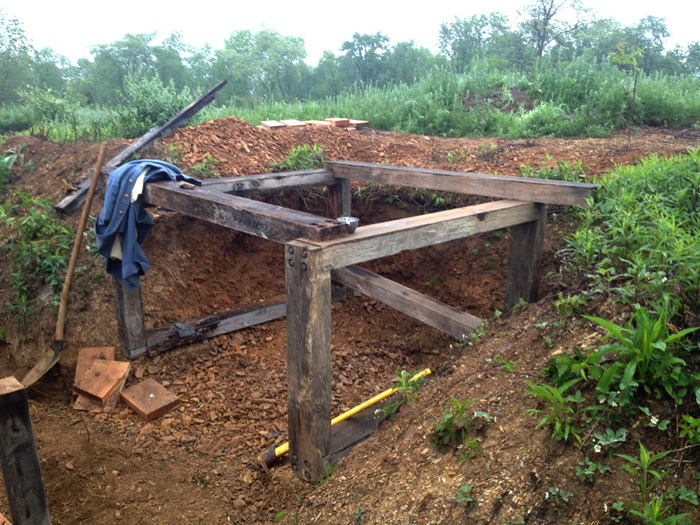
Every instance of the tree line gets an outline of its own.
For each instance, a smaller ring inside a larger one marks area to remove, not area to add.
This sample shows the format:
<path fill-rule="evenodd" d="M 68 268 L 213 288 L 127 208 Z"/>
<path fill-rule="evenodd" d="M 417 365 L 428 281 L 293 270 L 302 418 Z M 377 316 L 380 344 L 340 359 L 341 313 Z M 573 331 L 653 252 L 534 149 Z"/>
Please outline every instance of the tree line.
<path fill-rule="evenodd" d="M 647 15 L 633 26 L 625 26 L 612 19 L 598 19 L 577 0 L 534 0 L 521 9 L 515 22 L 500 13 L 457 18 L 442 24 L 438 34 L 439 53 L 435 53 L 410 41 L 392 44 L 386 34 L 354 34 L 337 52 L 325 51 L 314 68 L 305 62 L 307 55 L 303 38 L 285 35 L 269 28 L 233 31 L 219 49 L 207 44 L 196 49 L 184 42 L 182 33 L 175 32 L 158 42 L 156 33 L 125 34 L 121 40 L 90 47 L 90 56 L 73 63 L 49 48 L 35 49 L 28 40 L 20 21 L 0 11 L 0 105 L 20 104 L 33 94 L 50 90 L 56 97 L 72 99 L 81 105 L 120 106 L 129 83 L 156 79 L 177 92 L 203 92 L 225 77 L 229 82 L 218 98 L 220 104 L 242 106 L 260 100 L 296 101 L 337 97 L 349 90 L 372 86 L 379 87 L 401 83 L 409 85 L 436 67 L 451 68 L 460 73 L 480 62 L 502 69 L 527 70 L 534 67 L 546 54 L 564 62 L 586 55 L 598 62 L 608 61 L 621 45 L 637 54 L 636 66 L 645 73 L 699 75 L 700 71 L 700 41 L 669 50 L 664 47 L 670 35 L 664 19 Z"/>

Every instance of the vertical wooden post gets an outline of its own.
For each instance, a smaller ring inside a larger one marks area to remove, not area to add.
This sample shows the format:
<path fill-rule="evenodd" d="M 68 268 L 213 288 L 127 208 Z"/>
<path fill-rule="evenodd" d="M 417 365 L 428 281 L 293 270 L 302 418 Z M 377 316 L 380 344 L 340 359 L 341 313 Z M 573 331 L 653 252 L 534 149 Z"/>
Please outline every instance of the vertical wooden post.
<path fill-rule="evenodd" d="M 14 525 L 50 525 L 50 519 L 29 411 L 29 407 L 25 389 L 14 377 L 0 378 L 0 462 L 12 518 Z"/>
<path fill-rule="evenodd" d="M 528 303 L 537 302 L 539 282 L 539 276 L 544 248 L 544 242 L 547 213 L 547 208 L 545 204 L 537 203 L 539 216 L 537 220 L 511 227 L 511 234 L 505 296 L 505 305 L 508 309 L 516 306 L 521 298 Z"/>
<path fill-rule="evenodd" d="M 317 247 L 294 241 L 285 246 L 287 317 L 288 405 L 288 425 L 291 465 L 299 477 L 306 481 L 316 481 L 324 474 L 328 457 L 330 453 L 331 421 L 331 282 L 330 271 L 322 271 L 318 263 L 321 250 Z"/>
<path fill-rule="evenodd" d="M 120 344 L 121 351 L 127 357 L 131 359 L 147 354 L 147 344 L 143 316 L 140 288 L 128 291 L 121 281 L 115 277 L 112 277 L 114 292 Z"/>
<path fill-rule="evenodd" d="M 350 179 L 335 179 L 336 183 L 328 187 L 329 194 L 328 198 L 329 218 L 335 219 L 342 216 L 351 216 L 351 183 Z"/>

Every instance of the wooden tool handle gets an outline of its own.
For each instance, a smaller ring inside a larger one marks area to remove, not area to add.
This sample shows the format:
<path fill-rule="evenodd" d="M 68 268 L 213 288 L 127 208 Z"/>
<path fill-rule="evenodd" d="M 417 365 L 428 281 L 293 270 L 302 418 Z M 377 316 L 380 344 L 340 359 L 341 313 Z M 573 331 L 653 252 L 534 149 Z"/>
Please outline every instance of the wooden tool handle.
<path fill-rule="evenodd" d="M 55 342 L 62 343 L 64 335 L 64 328 L 67 310 L 67 304 L 73 275 L 81 246 L 83 233 L 89 216 L 91 205 L 97 182 L 101 176 L 100 172 L 104 161 L 106 146 L 103 142 L 95 167 L 76 235 L 73 248 L 71 255 L 63 288 L 59 309 L 55 335 Z"/>

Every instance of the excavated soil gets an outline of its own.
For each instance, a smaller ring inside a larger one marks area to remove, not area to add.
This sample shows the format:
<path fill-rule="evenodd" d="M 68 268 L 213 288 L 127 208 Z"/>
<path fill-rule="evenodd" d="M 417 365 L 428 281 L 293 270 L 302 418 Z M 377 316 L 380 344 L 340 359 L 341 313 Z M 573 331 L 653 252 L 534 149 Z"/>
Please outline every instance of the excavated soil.
<path fill-rule="evenodd" d="M 66 351 L 60 365 L 29 390 L 31 413 L 53 523 L 280 523 L 295 524 L 607 523 L 614 501 L 635 499 L 631 477 L 620 468 L 620 458 L 605 459 L 614 470 L 588 485 L 574 475 L 583 452 L 551 439 L 524 410 L 536 406 L 525 397 L 525 380 L 537 380 L 551 354 L 595 345 L 601 335 L 594 326 L 575 316 L 558 332 L 550 348 L 545 339 L 557 315 L 552 302 L 559 292 L 576 294 L 581 284 L 580 276 L 558 274 L 558 252 L 571 225 L 563 208 L 553 207 L 548 223 L 539 302 L 497 319 L 483 339 L 459 349 L 453 339 L 360 294 L 332 306 L 333 408 L 334 416 L 394 384 L 396 370 L 434 369 L 414 407 L 381 425 L 371 438 L 354 449 L 327 481 L 316 488 L 296 479 L 285 460 L 266 473 L 254 461 L 259 450 L 286 441 L 286 321 L 280 320 L 133 362 L 129 386 L 138 367 L 179 395 L 183 403 L 178 410 L 148 424 L 121 403 L 112 414 L 95 416 L 74 411 L 69 404 L 77 348 L 118 344 L 111 283 L 96 260 L 83 249 L 72 291 L 66 326 Z M 352 131 L 321 127 L 267 131 L 232 117 L 182 129 L 141 156 L 171 160 L 187 171 L 211 155 L 221 176 L 257 174 L 301 144 L 323 144 L 327 158 L 519 176 L 521 164 L 535 168 L 582 160 L 589 182 L 616 166 L 653 154 L 675 155 L 699 144 L 697 130 L 642 130 L 633 135 L 630 148 L 622 135 L 603 139 L 449 139 L 366 130 Z M 282 246 L 163 210 L 152 210 L 157 225 L 143 246 L 152 268 L 142 282 L 144 313 L 148 328 L 285 294 Z M 487 320 L 503 306 L 509 234 L 504 231 L 386 257 L 363 267 Z M 82 179 L 97 157 L 98 143 L 61 144 L 30 137 L 15 137 L 4 148 L 29 143 L 25 156 L 36 168 L 18 169 L 11 189 L 57 200 Z M 56 309 L 46 302 L 24 326 L 3 310 L 0 374 L 22 376 L 42 353 L 52 347 Z M 459 462 L 461 450 L 433 448 L 426 438 L 449 398 L 482 398 L 474 407 L 497 418 L 476 435 L 483 451 L 470 461 Z M 414 190 L 353 183 L 353 212 L 364 224 L 435 211 L 435 198 Z M 697 487 L 695 451 L 668 456 L 669 485 Z M 327 201 L 321 189 L 273 196 L 268 201 L 324 215 Z M 0 305 L 10 300 L 8 239 L 0 246 Z M 645 441 L 659 451 L 681 447 L 677 436 L 646 429 Z M 606 302 L 589 304 L 588 313 L 619 320 L 627 314 Z M 457 489 L 471 482 L 477 504 L 466 509 L 457 502 Z M 574 493 L 568 503 L 556 504 L 544 495 L 551 486 Z M 443 195 L 448 207 L 478 202 L 474 198 Z M 520 367 L 505 373 L 494 359 L 498 356 Z M 631 439 L 620 451 L 636 456 L 637 444 Z M 107 153 L 115 154 L 127 143 L 112 140 Z M 669 409 L 660 402 L 650 408 L 661 416 Z M 1 493 L 0 512 L 8 513 L 7 497 Z M 62 220 L 75 229 L 79 213 Z M 102 205 L 99 193 L 91 211 L 98 215 Z"/>

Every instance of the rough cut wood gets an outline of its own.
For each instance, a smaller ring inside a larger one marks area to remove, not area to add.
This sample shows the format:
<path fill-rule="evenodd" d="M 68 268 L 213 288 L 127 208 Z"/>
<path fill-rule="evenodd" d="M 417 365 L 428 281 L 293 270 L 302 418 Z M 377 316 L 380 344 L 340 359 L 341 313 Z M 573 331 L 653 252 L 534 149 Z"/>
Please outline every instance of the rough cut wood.
<path fill-rule="evenodd" d="M 309 120 L 304 122 L 307 123 L 305 124 L 320 126 L 332 126 L 332 122 L 313 120 Z"/>
<path fill-rule="evenodd" d="M 0 525 L 12 525 L 10 521 L 1 513 L 0 514 Z"/>
<path fill-rule="evenodd" d="M 147 343 L 145 336 L 145 331 L 140 288 L 128 291 L 124 285 L 120 280 L 113 276 L 113 286 L 120 344 L 120 349 L 125 356 L 131 359 L 145 355 Z"/>
<path fill-rule="evenodd" d="M 505 302 L 506 308 L 511 308 L 518 304 L 520 298 L 529 303 L 536 302 L 538 297 L 539 280 L 541 264 L 543 255 L 547 208 L 545 204 L 539 204 L 537 210 L 537 220 L 511 227 L 509 257 L 506 281 Z"/>
<path fill-rule="evenodd" d="M 336 219 L 339 217 L 346 217 L 351 216 L 351 187 L 349 179 L 334 179 L 334 183 L 328 186 L 328 207 L 329 218 Z"/>
<path fill-rule="evenodd" d="M 95 360 L 92 365 L 79 381 L 74 384 L 74 388 L 81 394 L 99 401 L 104 404 L 108 399 L 118 388 L 124 378 L 128 373 L 130 366 L 129 362 L 124 362 L 100 360 Z"/>
<path fill-rule="evenodd" d="M 330 453 L 327 459 L 331 464 L 336 464 L 344 457 L 348 455 L 353 448 L 370 437 L 373 432 L 377 430 L 378 426 L 385 417 L 382 412 L 377 413 L 376 411 L 381 409 L 389 402 L 385 401 L 372 406 L 348 419 L 341 421 L 332 427 L 331 432 L 331 438 Z"/>
<path fill-rule="evenodd" d="M 148 422 L 162 416 L 176 407 L 180 404 L 180 399 L 173 393 L 152 378 L 150 378 L 142 382 L 132 386 L 121 392 L 121 399 L 140 416 Z"/>
<path fill-rule="evenodd" d="M 8 504 L 13 522 L 17 525 L 47 525 L 51 523 L 31 421 L 26 391 L 15 377 L 0 378 L 0 465 L 5 485 Z"/>
<path fill-rule="evenodd" d="M 456 172 L 345 161 L 328 161 L 325 166 L 333 170 L 336 177 L 413 187 L 500 198 L 551 204 L 588 206 L 586 199 L 593 197 L 596 188 L 594 184 L 482 174 Z"/>
<path fill-rule="evenodd" d="M 355 127 L 357 128 L 364 127 L 368 126 L 370 122 L 366 120 L 360 120 L 350 119 L 349 121 L 350 125 Z"/>
<path fill-rule="evenodd" d="M 214 99 L 217 92 L 227 84 L 227 80 L 224 80 L 175 115 L 161 127 L 153 128 L 114 157 L 104 164 L 101 173 L 108 174 L 128 160 L 132 160 L 134 154 L 147 147 L 156 140 L 161 140 L 177 129 L 200 110 L 207 105 Z M 87 180 L 80 184 L 77 191 L 61 200 L 55 207 L 56 211 L 65 214 L 71 213 L 85 202 L 92 175 L 89 175 Z"/>
<path fill-rule="evenodd" d="M 331 270 L 398 253 L 404 250 L 415 249 L 532 221 L 538 217 L 536 204 L 516 201 L 499 201 L 488 203 L 361 227 L 357 228 L 356 232 L 342 239 L 324 242 L 311 242 L 323 248 L 321 265 L 324 269 Z"/>
<path fill-rule="evenodd" d="M 261 124 L 262 127 L 268 129 L 274 129 L 286 127 L 283 123 L 275 120 L 270 120 L 268 121 L 262 121 Z"/>
<path fill-rule="evenodd" d="M 350 124 L 350 119 L 344 118 L 328 118 L 324 120 L 332 124 L 332 126 L 339 127 L 348 127 Z"/>
<path fill-rule="evenodd" d="M 175 182 L 160 182 L 145 185 L 143 199 L 144 204 L 156 205 L 194 217 L 280 243 L 284 243 L 296 238 L 303 237 L 318 240 L 325 240 L 347 235 L 346 226 L 336 221 L 274 205 L 226 194 L 198 189 L 188 190 L 179 188 Z"/>
<path fill-rule="evenodd" d="M 113 393 L 108 396 L 104 403 L 101 402 L 83 395 L 78 395 L 73 406 L 74 410 L 89 412 L 95 414 L 107 414 L 113 411 L 120 397 L 120 393 L 124 387 L 127 380 L 127 375 L 124 375 L 123 379 Z"/>
<path fill-rule="evenodd" d="M 288 429 L 292 467 L 302 480 L 314 482 L 324 474 L 327 460 L 330 450 L 331 410 L 331 283 L 330 272 L 321 270 L 314 262 L 314 247 L 294 242 L 286 245 L 287 333 L 288 388 Z"/>
<path fill-rule="evenodd" d="M 482 320 L 378 275 L 356 266 L 350 266 L 331 271 L 333 280 L 348 286 L 413 318 L 419 320 L 460 340 L 464 340 L 465 336 L 481 325 Z"/>
<path fill-rule="evenodd" d="M 274 193 L 307 188 L 329 186 L 344 179 L 334 179 L 332 170 L 320 169 L 304 170 L 290 172 L 272 173 L 222 179 L 214 179 L 202 181 L 202 189 L 232 194 L 245 197 L 259 194 Z"/>
<path fill-rule="evenodd" d="M 280 122 L 286 127 L 306 127 L 306 123 L 300 121 L 295 119 L 289 119 L 285 120 L 281 120 Z"/>
<path fill-rule="evenodd" d="M 95 359 L 114 360 L 115 356 L 115 347 L 89 347 L 79 349 L 77 358 L 74 382 L 83 376 L 92 365 Z M 73 392 L 77 395 L 77 392 Z"/>
<path fill-rule="evenodd" d="M 286 316 L 286 303 L 283 296 L 266 301 L 241 306 L 234 311 L 206 315 L 180 322 L 178 327 L 173 324 L 152 329 L 147 332 L 148 352 L 152 357 L 160 353 L 177 347 L 245 328 L 278 319 Z M 346 287 L 339 287 L 332 290 L 332 302 L 344 301 L 350 296 L 351 290 Z M 181 327 L 190 328 L 194 331 L 191 335 L 180 336 Z"/>

